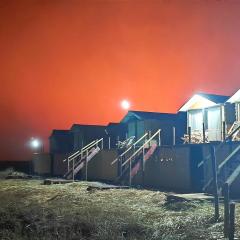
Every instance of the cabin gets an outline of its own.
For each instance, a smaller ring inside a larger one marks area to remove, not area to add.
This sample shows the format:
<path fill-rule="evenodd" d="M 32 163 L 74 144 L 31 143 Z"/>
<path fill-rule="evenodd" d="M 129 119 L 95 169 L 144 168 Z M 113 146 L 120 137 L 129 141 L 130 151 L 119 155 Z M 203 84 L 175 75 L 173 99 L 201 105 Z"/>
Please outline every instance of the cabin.
<path fill-rule="evenodd" d="M 141 111 L 129 111 L 120 122 L 121 123 L 126 125 L 127 133 L 127 137 L 135 136 L 137 140 L 147 132 L 150 132 L 150 134 L 154 134 L 158 129 L 161 129 L 161 145 L 170 145 L 177 144 L 181 143 L 181 137 L 185 131 L 186 125 L 186 114 L 184 113 L 173 114 L 171 113 L 146 112 L 145 112 Z"/>
<path fill-rule="evenodd" d="M 235 110 L 235 115 L 236 121 L 240 121 L 240 88 L 234 95 L 227 100 L 228 103 L 233 104 L 234 104 Z"/>
<path fill-rule="evenodd" d="M 126 130 L 126 125 L 122 123 L 114 123 L 110 122 L 106 127 L 105 131 L 107 139 L 105 137 L 104 139 L 105 147 L 106 145 L 106 141 L 108 146 L 107 148 L 112 149 L 117 148 L 118 144 L 118 141 L 122 141 L 125 140 L 126 136 L 127 128 Z"/>
<path fill-rule="evenodd" d="M 106 137 L 106 131 L 105 133 L 106 126 L 102 125 L 89 125 L 77 124 L 73 124 L 70 130 L 71 131 L 73 135 L 74 143 L 73 150 L 76 151 L 82 148 L 91 142 L 97 139 L 99 139 L 103 137 Z"/>
<path fill-rule="evenodd" d="M 235 120 L 234 113 L 234 109 L 232 104 L 228 104 L 227 101 L 229 98 L 229 96 L 225 96 L 212 94 L 202 93 L 197 93 L 188 100 L 179 110 L 179 112 L 187 112 L 187 123 L 188 135 L 191 128 L 191 133 L 194 137 L 200 141 L 195 143 L 209 141 L 219 141 L 223 140 L 225 132 L 229 129 Z"/>
<path fill-rule="evenodd" d="M 60 154 L 69 153 L 73 151 L 73 134 L 71 131 L 67 130 L 58 130 L 54 129 L 51 134 L 49 138 L 49 152 L 52 154 Z"/>
<path fill-rule="evenodd" d="M 229 131 L 233 133 L 233 131 L 237 130 L 233 135 L 231 140 L 240 141 L 240 88 L 233 96 L 229 98 L 227 102 L 232 105 L 234 106 L 235 112 L 235 121 L 231 127 Z"/>

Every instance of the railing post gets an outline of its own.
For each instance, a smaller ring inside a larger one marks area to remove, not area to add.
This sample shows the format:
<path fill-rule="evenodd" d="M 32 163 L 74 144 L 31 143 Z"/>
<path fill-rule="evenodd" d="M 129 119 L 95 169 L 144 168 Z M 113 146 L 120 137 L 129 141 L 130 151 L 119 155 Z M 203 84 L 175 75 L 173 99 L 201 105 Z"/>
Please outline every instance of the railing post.
<path fill-rule="evenodd" d="M 188 129 L 188 133 L 189 141 L 189 145 L 191 142 L 191 127 L 189 125 Z"/>
<path fill-rule="evenodd" d="M 211 146 L 211 152 L 212 168 L 213 178 L 214 182 L 213 180 L 214 188 L 214 198 L 215 214 L 215 220 L 216 222 L 219 218 L 219 205 L 218 188 L 217 172 L 216 168 L 217 169 L 215 150 L 214 146 Z"/>
<path fill-rule="evenodd" d="M 75 157 L 73 160 L 72 174 L 72 180 L 74 183 L 74 175 L 75 161 Z"/>
<path fill-rule="evenodd" d="M 206 141 L 206 136 L 205 129 L 205 125 L 204 122 L 202 126 L 204 127 L 202 128 L 203 134 L 203 143 L 207 142 Z"/>
<path fill-rule="evenodd" d="M 142 183 L 144 187 L 145 177 L 145 163 L 144 159 L 145 151 L 143 146 L 143 151 L 142 164 Z"/>
<path fill-rule="evenodd" d="M 85 179 L 87 182 L 88 176 L 88 150 L 86 151 L 87 155 L 86 157 L 86 161 L 85 166 L 86 164 L 85 169 Z"/>
<path fill-rule="evenodd" d="M 103 137 L 101 140 L 101 149 L 103 149 Z"/>
<path fill-rule="evenodd" d="M 228 183 L 225 183 L 223 187 L 224 203 L 224 237 L 228 237 L 229 233 L 229 187 Z"/>
<path fill-rule="evenodd" d="M 68 158 L 67 161 L 68 159 L 67 165 L 68 163 L 68 173 L 69 171 L 69 156 Z"/>
<path fill-rule="evenodd" d="M 112 138 L 108 137 L 108 145 L 109 151 L 111 148 L 111 139 Z"/>
<path fill-rule="evenodd" d="M 132 166 L 132 159 L 130 159 L 129 164 L 129 185 L 131 188 L 132 180 L 131 174 Z"/>
<path fill-rule="evenodd" d="M 230 212 L 229 221 L 229 240 L 234 240 L 235 224 L 235 203 L 231 202 L 233 203 L 230 203 L 230 210 L 229 214 Z"/>
<path fill-rule="evenodd" d="M 222 137 L 223 139 L 221 140 L 225 141 L 226 137 L 226 123 L 224 120 L 222 123 Z"/>
<path fill-rule="evenodd" d="M 158 139 L 158 145 L 161 146 L 161 130 L 159 130 Z"/>
<path fill-rule="evenodd" d="M 173 145 L 176 145 L 176 129 L 177 128 L 173 127 Z"/>

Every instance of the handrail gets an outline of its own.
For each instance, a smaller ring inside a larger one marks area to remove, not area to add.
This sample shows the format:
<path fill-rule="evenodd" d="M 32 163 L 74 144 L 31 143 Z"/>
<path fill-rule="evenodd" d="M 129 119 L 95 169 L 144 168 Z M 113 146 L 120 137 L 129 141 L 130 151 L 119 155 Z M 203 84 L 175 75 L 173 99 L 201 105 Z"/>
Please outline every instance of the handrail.
<path fill-rule="evenodd" d="M 133 155 L 129 157 L 122 165 L 122 167 L 126 165 L 130 160 L 131 162 L 131 159 L 137 155 L 144 147 L 146 145 L 154 138 L 159 134 L 160 136 L 161 129 L 160 129 L 153 135 L 152 136 L 152 137 L 147 140 L 139 149 L 132 154 Z"/>
<path fill-rule="evenodd" d="M 64 159 L 63 162 L 67 161 L 66 160 L 70 161 L 74 158 L 78 156 L 85 151 L 82 150 L 84 150 L 97 141 L 95 140 L 85 146 L 80 150 L 76 151 L 76 152 L 69 156 L 67 157 L 69 158 Z"/>
<path fill-rule="evenodd" d="M 227 183 L 230 187 L 231 185 L 238 176 L 239 176 L 240 172 L 240 164 L 228 178 L 226 182 L 224 183 Z"/>
<path fill-rule="evenodd" d="M 219 163 L 218 170 L 219 172 L 227 162 L 237 153 L 238 153 L 238 152 L 240 149 L 240 145 L 238 146 L 234 149 L 230 155 L 228 155 L 228 157 L 222 162 L 221 163 L 220 165 Z"/>
<path fill-rule="evenodd" d="M 99 139 L 97 139 L 93 141 L 81 149 L 81 151 L 78 151 L 70 156 L 71 157 L 67 158 L 68 162 L 68 172 L 65 174 L 68 174 L 70 170 L 69 168 L 70 166 L 70 162 L 72 162 L 72 166 L 71 171 L 72 171 L 73 179 L 74 181 L 74 174 L 75 166 L 77 165 L 79 165 L 85 157 L 88 157 L 88 152 L 89 154 L 88 150 L 93 147 L 96 146 L 98 147 L 98 143 L 101 142 L 102 142 L 101 147 L 102 150 L 103 148 L 103 138 Z M 79 156 L 81 155 L 81 159 L 76 163 L 76 165 L 75 164 L 75 159 Z M 87 155 L 83 158 L 82 154 L 85 152 L 87 152 Z M 86 163 L 87 165 L 87 161 L 88 161 L 87 159 Z"/>
<path fill-rule="evenodd" d="M 240 145 L 238 146 L 225 158 L 223 162 L 221 162 L 217 168 L 217 174 L 219 174 L 222 169 L 227 162 L 240 150 Z M 211 177 L 208 182 L 207 182 L 203 188 L 203 192 L 204 191 L 208 188 L 211 183 L 213 179 L 213 177 Z M 218 144 L 219 148 L 217 148 L 217 149 L 221 148 L 219 147 L 224 145 L 222 144 L 226 142 L 221 143 L 219 146 Z M 208 156 L 205 158 L 207 159 L 210 157 Z"/>
<path fill-rule="evenodd" d="M 136 144 L 138 143 L 148 135 L 148 133 L 146 133 L 140 138 L 132 145 L 125 151 L 114 160 L 111 164 L 112 165 L 116 162 L 128 152 L 133 148 L 135 148 Z"/>

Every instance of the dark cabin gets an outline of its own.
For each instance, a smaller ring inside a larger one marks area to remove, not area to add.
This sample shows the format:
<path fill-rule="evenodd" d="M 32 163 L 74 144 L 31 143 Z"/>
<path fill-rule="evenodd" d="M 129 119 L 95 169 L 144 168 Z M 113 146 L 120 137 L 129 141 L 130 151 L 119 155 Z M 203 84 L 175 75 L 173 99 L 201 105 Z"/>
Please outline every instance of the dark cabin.
<path fill-rule="evenodd" d="M 106 127 L 105 132 L 107 136 L 108 148 L 115 148 L 117 147 L 117 143 L 119 140 L 122 141 L 126 138 L 126 134 L 127 130 L 126 125 L 122 123 L 114 123 L 110 122 Z"/>
<path fill-rule="evenodd" d="M 102 125 L 87 125 L 77 124 L 73 124 L 70 130 L 72 132 L 74 141 L 74 151 L 76 151 L 80 149 L 88 144 L 93 141 L 97 139 L 106 138 L 106 131 L 105 133 L 106 126 Z"/>
<path fill-rule="evenodd" d="M 225 96 L 212 94 L 198 93 L 193 96 L 180 108 L 179 112 L 187 112 L 187 127 L 191 127 L 192 134 L 197 133 L 203 136 L 203 125 L 205 128 L 206 134 L 209 141 L 221 141 L 223 138 L 223 122 L 227 123 L 226 124 L 226 131 L 233 124 L 234 120 L 234 109 L 232 105 L 225 102 L 229 99 L 229 96 Z"/>
<path fill-rule="evenodd" d="M 68 130 L 58 130 L 54 129 L 51 134 L 49 138 L 49 150 L 51 154 L 63 154 L 72 152 L 73 150 L 74 143 L 73 138 L 73 133 Z"/>
<path fill-rule="evenodd" d="M 128 111 L 125 117 L 119 122 L 126 124 L 127 132 L 128 137 L 134 136 L 138 139 L 139 138 L 146 133 L 150 131 L 152 135 L 159 129 L 161 129 L 161 145 L 172 145 L 174 142 L 177 144 L 181 143 L 181 136 L 184 134 L 186 126 L 186 115 L 187 114 L 183 113 L 174 114 L 168 113 L 148 112 L 138 111 Z M 175 141 L 174 140 L 175 137 Z"/>

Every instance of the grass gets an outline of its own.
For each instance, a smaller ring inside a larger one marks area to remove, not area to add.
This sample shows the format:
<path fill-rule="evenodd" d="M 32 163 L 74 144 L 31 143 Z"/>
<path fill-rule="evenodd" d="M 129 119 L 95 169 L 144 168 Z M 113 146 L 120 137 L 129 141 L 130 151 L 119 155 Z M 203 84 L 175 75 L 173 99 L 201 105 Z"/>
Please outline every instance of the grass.
<path fill-rule="evenodd" d="M 164 239 L 168 240 L 187 239 L 223 239 L 223 224 L 222 219 L 216 224 L 213 220 L 213 208 L 212 203 L 206 201 L 198 202 L 191 201 L 175 202 L 168 202 L 165 194 L 161 192 L 144 190 L 128 189 L 114 189 L 102 191 L 99 190 L 87 191 L 87 182 L 82 182 L 59 185 L 43 185 L 41 180 L 0 180 L 0 239 L 9 240 L 15 239 L 19 240 L 24 239 L 29 239 L 33 240 L 38 239 L 57 239 L 126 240 L 157 240 Z M 236 235 L 240 237 L 239 224 L 240 214 L 238 213 L 240 208 L 237 204 L 237 218 Z M 221 216 L 223 210 L 221 206 Z"/>

